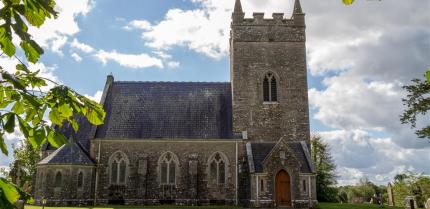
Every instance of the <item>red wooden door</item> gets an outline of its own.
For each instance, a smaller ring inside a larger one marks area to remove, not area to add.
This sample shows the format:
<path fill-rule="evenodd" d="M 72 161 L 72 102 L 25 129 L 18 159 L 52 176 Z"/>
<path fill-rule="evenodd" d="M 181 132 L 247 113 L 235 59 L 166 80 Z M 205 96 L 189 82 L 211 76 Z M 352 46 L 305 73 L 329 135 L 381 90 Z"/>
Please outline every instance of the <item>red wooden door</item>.
<path fill-rule="evenodd" d="M 291 206 L 291 198 L 290 181 L 290 177 L 288 173 L 284 170 L 280 170 L 276 176 L 276 202 L 279 207 L 279 205 L 286 206 Z"/>

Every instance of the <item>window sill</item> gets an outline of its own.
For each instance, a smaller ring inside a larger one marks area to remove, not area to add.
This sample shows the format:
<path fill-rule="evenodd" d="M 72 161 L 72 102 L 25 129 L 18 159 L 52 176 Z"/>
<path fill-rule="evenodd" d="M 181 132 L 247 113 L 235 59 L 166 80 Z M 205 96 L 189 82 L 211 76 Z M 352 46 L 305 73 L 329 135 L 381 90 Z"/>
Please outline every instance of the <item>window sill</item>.
<path fill-rule="evenodd" d="M 280 103 L 278 102 L 263 102 L 263 105 L 277 105 Z"/>

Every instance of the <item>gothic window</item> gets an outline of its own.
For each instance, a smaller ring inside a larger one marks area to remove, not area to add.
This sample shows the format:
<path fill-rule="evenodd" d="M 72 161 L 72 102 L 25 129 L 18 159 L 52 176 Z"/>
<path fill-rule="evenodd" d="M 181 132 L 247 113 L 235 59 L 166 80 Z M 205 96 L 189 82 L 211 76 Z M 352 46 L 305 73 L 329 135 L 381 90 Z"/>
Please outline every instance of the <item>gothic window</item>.
<path fill-rule="evenodd" d="M 208 164 L 209 168 L 209 182 L 214 185 L 225 184 L 226 182 L 226 175 L 228 166 L 227 165 L 227 160 L 224 154 L 220 153 L 221 152 L 217 152 L 213 154 L 209 160 Z"/>
<path fill-rule="evenodd" d="M 178 158 L 174 154 L 170 152 L 167 152 L 161 156 L 159 160 L 159 169 L 160 183 L 163 185 L 175 185 L 176 181 L 177 171 L 179 164 Z"/>
<path fill-rule="evenodd" d="M 277 82 L 276 78 L 273 73 L 270 73 L 270 72 L 266 74 L 263 80 L 263 98 L 265 102 L 276 102 L 277 100 Z"/>
<path fill-rule="evenodd" d="M 81 170 L 78 174 L 77 181 L 77 186 L 80 190 L 83 186 L 83 174 Z"/>
<path fill-rule="evenodd" d="M 265 183 L 264 179 L 260 179 L 260 190 L 261 192 L 265 192 L 266 191 L 265 187 Z"/>
<path fill-rule="evenodd" d="M 58 171 L 55 176 L 55 180 L 54 184 L 55 182 L 55 187 L 59 187 L 58 188 L 62 187 L 62 175 L 60 171 Z"/>
<path fill-rule="evenodd" d="M 304 180 L 303 179 L 302 184 L 303 190 L 302 188 L 303 192 L 306 192 L 307 189 L 306 180 Z"/>
<path fill-rule="evenodd" d="M 110 180 L 111 184 L 116 185 L 122 185 L 126 184 L 126 176 L 128 168 L 128 164 L 129 164 L 127 156 L 123 153 L 118 151 L 111 156 L 109 161 L 110 167 Z"/>

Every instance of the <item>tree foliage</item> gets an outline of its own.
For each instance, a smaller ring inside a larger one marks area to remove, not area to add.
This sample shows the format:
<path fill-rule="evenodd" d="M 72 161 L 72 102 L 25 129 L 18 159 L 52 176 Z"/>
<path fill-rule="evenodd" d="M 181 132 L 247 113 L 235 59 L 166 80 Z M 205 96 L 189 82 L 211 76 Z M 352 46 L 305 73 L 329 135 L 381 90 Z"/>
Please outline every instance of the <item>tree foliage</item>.
<path fill-rule="evenodd" d="M 11 163 L 10 168 L 9 176 L 13 183 L 24 191 L 31 194 L 34 190 L 33 183 L 34 178 L 36 174 L 36 166 L 40 159 L 40 155 L 39 150 L 34 149 L 32 145 L 27 142 L 29 141 L 23 140 L 19 146 L 14 146 L 14 161 Z"/>
<path fill-rule="evenodd" d="M 336 182 L 337 184 L 336 178 L 337 178 L 335 174 L 336 166 L 334 162 L 330 153 L 329 145 L 323 142 L 320 136 L 316 135 L 311 137 L 311 157 L 316 169 L 317 176 L 316 181 L 317 196 L 319 201 L 326 202 L 338 202 L 338 192 L 335 186 Z"/>
<path fill-rule="evenodd" d="M 355 1 L 353 0 L 343 0 L 343 3 L 346 5 L 350 5 Z"/>
<path fill-rule="evenodd" d="M 416 79 L 412 80 L 412 84 L 403 87 L 408 93 L 405 99 L 403 99 L 404 106 L 406 106 L 406 110 L 404 112 L 400 117 L 400 121 L 404 124 L 410 124 L 413 129 L 415 129 L 417 124 L 416 123 L 418 117 L 426 115 L 430 109 L 430 68 L 426 74 L 426 79 L 420 80 L 422 79 Z M 425 138 L 430 139 L 430 125 L 426 125 L 426 126 L 417 130 L 416 131 L 417 136 L 421 138 Z"/>
<path fill-rule="evenodd" d="M 394 200 L 396 205 L 400 206 L 404 206 L 404 199 L 408 196 L 415 196 L 419 207 L 423 207 L 425 202 L 430 196 L 430 177 L 419 174 L 408 172 L 408 173 L 396 175 L 393 186 Z"/>
<path fill-rule="evenodd" d="M 28 24 L 35 27 L 41 27 L 47 18 L 55 18 L 58 13 L 54 10 L 55 0 L 2 0 L 0 11 L 0 56 L 4 54 L 19 61 L 14 69 L 5 69 L 0 65 L 0 150 L 4 155 L 8 155 L 9 151 L 5 143 L 6 133 L 12 133 L 17 130 L 24 136 L 26 143 L 30 144 L 37 151 L 41 145 L 48 142 L 54 147 L 58 147 L 67 142 L 66 138 L 61 133 L 56 132 L 45 117 L 47 115 L 51 123 L 60 127 L 65 123 L 71 124 L 75 132 L 79 130 L 77 117 L 85 117 L 94 125 L 102 124 L 106 113 L 99 104 L 86 98 L 70 88 L 43 77 L 39 75 L 40 70 L 32 71 L 16 56 L 17 48 L 14 43 L 20 43 L 18 48 L 25 56 L 27 62 L 36 63 L 44 51 L 32 38 L 28 31 Z M 10 209 L 18 198 L 29 200 L 28 196 L 20 189 L 3 177 L 0 181 L 0 208 Z M 54 86 L 49 90 L 43 90 L 49 86 Z"/>

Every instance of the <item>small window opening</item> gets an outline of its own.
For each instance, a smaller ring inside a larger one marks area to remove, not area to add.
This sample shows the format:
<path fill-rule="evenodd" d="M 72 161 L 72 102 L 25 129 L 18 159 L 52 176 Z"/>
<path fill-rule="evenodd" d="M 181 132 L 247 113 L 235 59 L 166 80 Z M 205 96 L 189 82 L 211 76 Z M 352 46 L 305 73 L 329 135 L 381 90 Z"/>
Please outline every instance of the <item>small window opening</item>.
<path fill-rule="evenodd" d="M 263 98 L 265 102 L 276 102 L 277 100 L 277 81 L 275 76 L 271 73 L 267 73 L 264 78 L 263 81 Z"/>

